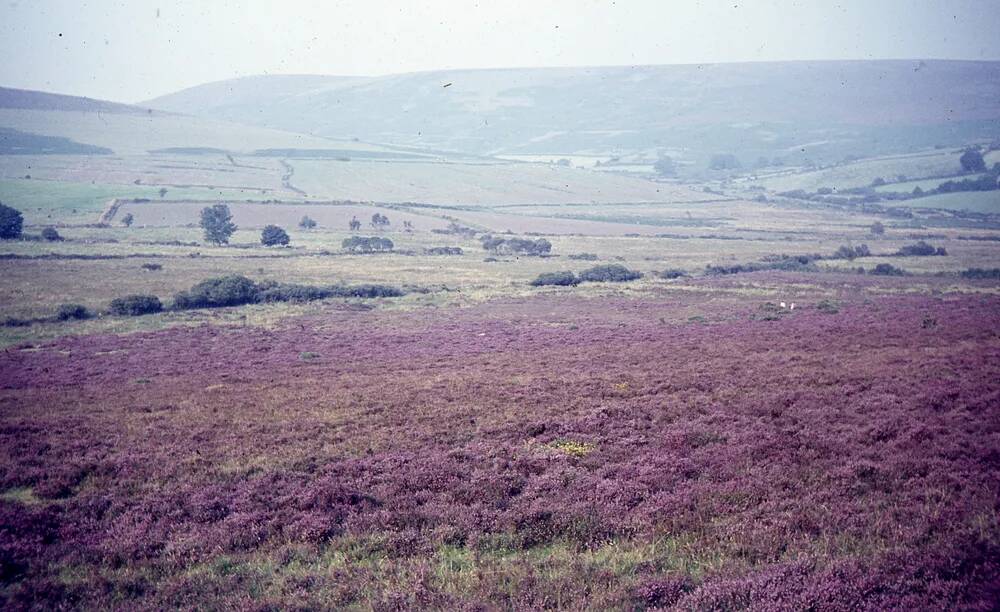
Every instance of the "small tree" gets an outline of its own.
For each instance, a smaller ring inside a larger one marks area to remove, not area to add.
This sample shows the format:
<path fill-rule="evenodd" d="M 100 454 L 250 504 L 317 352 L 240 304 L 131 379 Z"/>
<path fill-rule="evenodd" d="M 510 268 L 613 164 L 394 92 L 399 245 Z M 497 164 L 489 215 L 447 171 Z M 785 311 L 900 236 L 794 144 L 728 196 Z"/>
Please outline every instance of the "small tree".
<path fill-rule="evenodd" d="M 667 177 L 674 177 L 676 174 L 676 169 L 673 160 L 668 156 L 661 156 L 654 165 L 654 169 L 660 176 Z"/>
<path fill-rule="evenodd" d="M 162 200 L 168 192 L 168 191 L 165 187 L 161 187 L 159 190 L 159 194 Z"/>
<path fill-rule="evenodd" d="M 972 148 L 970 148 L 965 150 L 960 158 L 961 165 L 964 171 L 969 172 L 984 172 L 986 169 L 985 160 L 979 150 Z"/>
<path fill-rule="evenodd" d="M 362 225 L 360 221 L 356 217 L 352 217 L 352 219 L 349 223 L 350 231 L 359 231 Z"/>
<path fill-rule="evenodd" d="M 299 223 L 299 228 L 307 230 L 312 229 L 316 227 L 317 225 L 316 221 L 307 216 L 303 216 Z"/>
<path fill-rule="evenodd" d="M 227 244 L 230 237 L 237 228 L 231 221 L 232 217 L 229 208 L 224 204 L 218 204 L 202 209 L 200 225 L 204 231 L 205 241 L 218 245 Z"/>
<path fill-rule="evenodd" d="M 289 244 L 290 238 L 285 230 L 275 225 L 267 225 L 263 230 L 261 234 L 261 243 L 265 246 L 284 246 Z"/>
<path fill-rule="evenodd" d="M 17 210 L 0 203 L 0 239 L 15 239 L 20 237 L 22 233 L 23 221 L 23 215 Z"/>
<path fill-rule="evenodd" d="M 121 220 L 121 224 L 126 228 L 132 225 L 134 221 L 134 217 L 132 213 L 127 213 Z"/>

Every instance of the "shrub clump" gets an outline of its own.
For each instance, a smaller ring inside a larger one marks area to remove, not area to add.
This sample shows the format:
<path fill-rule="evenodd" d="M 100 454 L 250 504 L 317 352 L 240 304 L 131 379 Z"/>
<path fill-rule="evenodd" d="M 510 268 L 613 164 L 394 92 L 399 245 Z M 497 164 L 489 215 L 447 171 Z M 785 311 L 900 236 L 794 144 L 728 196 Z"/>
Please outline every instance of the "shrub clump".
<path fill-rule="evenodd" d="M 197 284 L 190 289 L 175 295 L 173 305 L 173 309 L 184 309 L 234 306 L 257 302 L 259 287 L 249 278 L 239 275 L 229 275 L 224 277 L 211 278 Z"/>
<path fill-rule="evenodd" d="M 891 264 L 882 263 L 875 266 L 875 268 L 869 273 L 873 275 L 884 276 L 903 276 L 907 274 L 904 270 L 891 265 Z"/>
<path fill-rule="evenodd" d="M 585 282 L 626 282 L 642 278 L 642 273 L 629 269 L 622 265 L 618 264 L 609 264 L 590 268 L 579 273 L 579 280 Z"/>
<path fill-rule="evenodd" d="M 289 234 L 282 228 L 275 225 L 268 225 L 263 228 L 260 240 L 262 245 L 267 246 L 287 246 L 290 242 Z"/>
<path fill-rule="evenodd" d="M 569 259 L 575 260 L 590 261 L 594 261 L 598 260 L 598 255 L 591 253 L 579 253 L 568 255 Z"/>
<path fill-rule="evenodd" d="M 391 239 L 379 237 L 369 237 L 353 236 L 342 241 L 342 248 L 350 252 L 357 253 L 366 253 L 390 251 L 395 247 Z"/>
<path fill-rule="evenodd" d="M 853 247 L 849 245 L 843 245 L 838 248 L 831 257 L 833 259 L 845 259 L 852 260 L 859 257 L 867 257 L 871 255 L 869 248 L 865 243 L 856 247 Z"/>
<path fill-rule="evenodd" d="M 156 263 L 143 263 L 140 267 L 145 270 L 152 271 L 157 271 L 162 270 L 162 264 Z"/>
<path fill-rule="evenodd" d="M 304 302 L 324 299 L 332 296 L 331 292 L 327 288 L 296 284 L 260 284 L 256 300 L 265 303 L 288 302 Z"/>
<path fill-rule="evenodd" d="M 980 268 L 970 268 L 961 272 L 961 277 L 968 279 L 983 279 L 1000 280 L 1000 268 L 992 268 L 988 269 Z"/>
<path fill-rule="evenodd" d="M 431 255 L 462 255 L 464 251 L 461 247 L 438 246 L 440 247 L 433 247 L 425 249 L 426 254 Z"/>
<path fill-rule="evenodd" d="M 928 243 L 922 240 L 912 245 L 906 245 L 902 247 L 897 251 L 896 255 L 901 256 L 943 256 L 947 255 L 946 249 L 942 247 L 935 247 Z"/>
<path fill-rule="evenodd" d="M 549 241 L 543 238 L 535 240 L 520 238 L 499 238 L 488 234 L 479 238 L 484 249 L 495 254 L 518 254 L 536 256 L 546 255 L 550 253 L 552 245 Z"/>
<path fill-rule="evenodd" d="M 76 320 L 82 320 L 90 317 L 90 313 L 84 305 L 67 303 L 59 306 L 56 316 L 59 321 Z"/>
<path fill-rule="evenodd" d="M 687 272 L 681 269 L 666 269 L 656 274 L 659 277 L 665 279 L 674 279 L 681 278 L 689 276 Z"/>
<path fill-rule="evenodd" d="M 549 272 L 541 274 L 531 282 L 531 286 L 573 286 L 578 285 L 580 281 L 572 271 L 561 271 L 559 272 Z"/>
<path fill-rule="evenodd" d="M 54 227 L 47 227 L 42 230 L 41 235 L 42 238 L 47 241 L 63 241 L 63 238 Z"/>
<path fill-rule="evenodd" d="M 300 219 L 299 226 L 302 229 L 307 230 L 315 228 L 317 226 L 317 222 L 311 218 L 307 214 Z"/>
<path fill-rule="evenodd" d="M 392 286 L 380 284 L 361 284 L 350 286 L 335 286 L 328 289 L 331 293 L 330 297 L 379 298 L 401 297 L 406 294 L 403 290 Z"/>
<path fill-rule="evenodd" d="M 147 295 L 130 295 L 112 300 L 109 306 L 109 313 L 122 316 L 139 316 L 149 314 L 157 313 L 163 310 L 162 302 L 155 296 Z"/>

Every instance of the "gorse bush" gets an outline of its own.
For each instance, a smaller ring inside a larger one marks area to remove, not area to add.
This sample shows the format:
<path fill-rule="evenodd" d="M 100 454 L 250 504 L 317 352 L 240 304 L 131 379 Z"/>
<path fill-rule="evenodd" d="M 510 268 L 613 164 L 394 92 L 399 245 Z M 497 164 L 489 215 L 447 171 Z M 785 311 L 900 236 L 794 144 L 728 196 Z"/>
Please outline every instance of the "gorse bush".
<path fill-rule="evenodd" d="M 429 255 L 462 255 L 464 251 L 461 247 L 438 246 L 440 247 L 433 247 L 425 249 L 425 253 Z"/>
<path fill-rule="evenodd" d="M 204 308 L 234 306 L 257 302 L 258 296 L 258 287 L 253 281 L 246 277 L 238 275 L 231 275 L 210 279 L 200 282 L 188 290 L 175 295 L 172 308 L 179 309 Z"/>
<path fill-rule="evenodd" d="M 542 273 L 531 282 L 531 286 L 575 286 L 581 281 L 570 271 L 561 271 L 559 272 L 552 272 Z"/>
<path fill-rule="evenodd" d="M 156 263 L 143 263 L 140 267 L 144 270 L 153 271 L 157 271 L 162 270 L 162 264 Z"/>
<path fill-rule="evenodd" d="M 578 276 L 580 281 L 591 282 L 626 282 L 642 278 L 642 273 L 631 270 L 620 264 L 609 264 L 605 265 L 596 266 L 580 272 Z"/>
<path fill-rule="evenodd" d="M 943 247 L 935 247 L 924 241 L 920 241 L 915 244 L 902 246 L 895 255 L 902 256 L 943 256 L 948 254 Z"/>
<path fill-rule="evenodd" d="M 149 314 L 157 313 L 163 310 L 162 302 L 155 296 L 147 295 L 130 295 L 112 300 L 109 306 L 109 313 L 122 316 L 139 316 Z"/>
<path fill-rule="evenodd" d="M 61 321 L 65 321 L 75 319 L 80 320 L 89 318 L 90 314 L 85 306 L 78 304 L 61 304 L 57 311 L 56 318 Z"/>
<path fill-rule="evenodd" d="M 405 294 L 403 290 L 387 285 L 375 284 L 320 286 L 270 282 L 256 283 L 243 276 L 232 275 L 205 280 L 187 291 L 179 293 L 174 298 L 173 308 L 178 310 L 187 309 L 235 306 L 256 303 L 304 302 L 332 298 L 364 298 L 399 297 Z"/>
<path fill-rule="evenodd" d="M 831 257 L 834 259 L 845 259 L 852 260 L 859 257 L 867 257 L 871 255 L 869 248 L 865 243 L 856 247 L 853 247 L 849 245 L 843 245 L 838 248 Z"/>
<path fill-rule="evenodd" d="M 686 271 L 679 269 L 666 269 L 656 274 L 661 278 L 666 279 L 675 279 L 689 276 Z"/>
<path fill-rule="evenodd" d="M 882 263 L 875 266 L 875 268 L 869 273 L 873 275 L 886 276 L 903 276 L 907 273 L 904 270 L 891 265 L 891 264 Z"/>

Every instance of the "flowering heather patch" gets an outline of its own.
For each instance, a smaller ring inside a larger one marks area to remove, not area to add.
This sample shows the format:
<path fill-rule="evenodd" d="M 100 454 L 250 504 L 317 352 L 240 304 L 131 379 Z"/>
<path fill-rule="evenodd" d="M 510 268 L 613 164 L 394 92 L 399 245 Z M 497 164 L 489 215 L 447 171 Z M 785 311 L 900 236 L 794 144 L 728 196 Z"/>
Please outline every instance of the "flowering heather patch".
<path fill-rule="evenodd" d="M 797 292 L 800 308 L 773 321 L 752 317 L 769 298 L 733 291 L 741 285 L 705 281 L 704 292 L 676 291 L 643 300 L 554 295 L 427 312 L 330 311 L 279 330 L 188 328 L 145 334 L 67 338 L 46 346 L 6 350 L 0 357 L 0 595 L 8 608 L 321 607 L 560 608 L 992 609 L 1000 596 L 1000 297 L 992 295 L 866 295 L 838 284 L 817 290 L 816 300 Z M 837 300 L 837 313 L 817 309 L 821 292 Z M 692 312 L 704 312 L 707 324 L 688 324 Z M 762 276 L 754 282 L 781 284 L 781 276 Z"/>

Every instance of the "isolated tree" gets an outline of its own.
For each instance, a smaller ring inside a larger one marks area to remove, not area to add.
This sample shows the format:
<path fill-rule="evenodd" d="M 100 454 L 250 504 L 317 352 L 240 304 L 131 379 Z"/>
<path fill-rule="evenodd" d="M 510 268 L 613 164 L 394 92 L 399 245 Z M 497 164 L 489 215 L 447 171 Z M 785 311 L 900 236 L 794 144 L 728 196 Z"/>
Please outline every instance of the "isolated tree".
<path fill-rule="evenodd" d="M 970 148 L 965 150 L 960 159 L 961 167 L 967 172 L 984 172 L 986 169 L 985 161 L 982 154 L 976 149 Z"/>
<path fill-rule="evenodd" d="M 316 221 L 307 216 L 303 216 L 299 223 L 299 227 L 306 230 L 315 228 L 317 225 Z"/>
<path fill-rule="evenodd" d="M 130 227 L 134 221 L 134 217 L 132 213 L 127 213 L 121 220 L 121 224 L 125 227 Z"/>
<path fill-rule="evenodd" d="M 660 176 L 667 177 L 672 177 L 676 175 L 676 169 L 673 160 L 668 156 L 661 156 L 654 165 L 654 169 Z"/>
<path fill-rule="evenodd" d="M 168 191 L 165 187 L 161 187 L 159 190 L 159 194 L 161 198 L 165 197 Z"/>
<path fill-rule="evenodd" d="M 17 210 L 0 203 L 0 239 L 13 239 L 18 238 L 22 235 L 23 219 L 22 214 Z"/>
<path fill-rule="evenodd" d="M 261 234 L 261 243 L 265 246 L 284 246 L 289 244 L 290 238 L 285 230 L 275 225 L 267 225 L 263 230 Z"/>
<path fill-rule="evenodd" d="M 202 208 L 201 215 L 200 225 L 204 231 L 204 237 L 206 241 L 218 245 L 227 244 L 230 237 L 237 228 L 232 222 L 232 216 L 228 207 L 224 204 L 217 204 L 203 209 Z"/>
<path fill-rule="evenodd" d="M 360 221 L 354 216 L 350 222 L 349 221 L 349 226 L 351 231 L 359 231 L 362 225 Z"/>
<path fill-rule="evenodd" d="M 885 231 L 884 225 L 881 222 L 877 221 L 870 226 L 870 231 L 873 235 L 877 235 L 879 236 L 884 235 Z"/>

